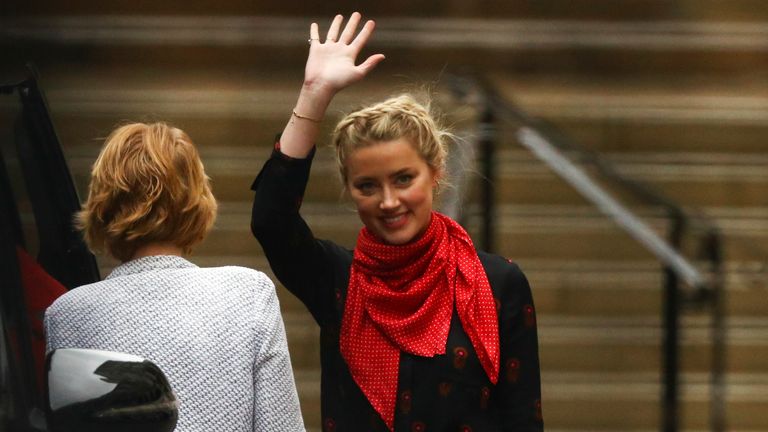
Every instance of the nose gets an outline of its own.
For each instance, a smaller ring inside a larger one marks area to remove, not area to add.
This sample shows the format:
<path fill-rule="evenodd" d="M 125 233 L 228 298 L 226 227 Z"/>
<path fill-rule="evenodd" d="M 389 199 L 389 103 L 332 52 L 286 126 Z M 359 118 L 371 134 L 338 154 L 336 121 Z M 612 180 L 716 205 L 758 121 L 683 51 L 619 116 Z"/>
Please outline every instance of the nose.
<path fill-rule="evenodd" d="M 399 205 L 399 200 L 396 191 L 395 191 L 388 187 L 383 187 L 382 193 L 381 200 L 379 204 L 380 209 L 385 210 L 389 210 L 397 208 Z"/>

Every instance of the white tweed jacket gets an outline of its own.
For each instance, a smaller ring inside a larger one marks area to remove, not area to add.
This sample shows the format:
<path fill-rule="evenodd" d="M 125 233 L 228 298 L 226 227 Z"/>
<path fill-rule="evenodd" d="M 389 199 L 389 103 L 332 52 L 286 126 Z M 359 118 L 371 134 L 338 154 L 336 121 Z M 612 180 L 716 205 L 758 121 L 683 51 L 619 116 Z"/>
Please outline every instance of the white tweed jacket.
<path fill-rule="evenodd" d="M 130 261 L 115 268 L 104 281 L 76 288 L 62 296 L 46 311 L 45 320 L 48 350 L 59 348 L 92 348 L 130 353 L 152 360 L 165 372 L 180 403 L 177 432 L 246 431 L 304 431 L 284 329 L 274 285 L 263 273 L 242 267 L 201 268 L 183 258 L 175 256 L 150 256 Z"/>

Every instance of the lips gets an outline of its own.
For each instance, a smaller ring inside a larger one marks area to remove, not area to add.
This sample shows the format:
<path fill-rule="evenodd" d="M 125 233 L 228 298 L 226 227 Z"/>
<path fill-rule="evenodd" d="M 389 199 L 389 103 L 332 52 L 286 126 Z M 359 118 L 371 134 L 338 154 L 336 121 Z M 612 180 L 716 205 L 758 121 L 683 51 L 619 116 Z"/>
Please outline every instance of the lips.
<path fill-rule="evenodd" d="M 403 227 L 407 222 L 407 214 L 399 214 L 401 215 L 390 216 L 381 218 L 382 223 L 385 228 L 390 229 L 397 229 Z"/>

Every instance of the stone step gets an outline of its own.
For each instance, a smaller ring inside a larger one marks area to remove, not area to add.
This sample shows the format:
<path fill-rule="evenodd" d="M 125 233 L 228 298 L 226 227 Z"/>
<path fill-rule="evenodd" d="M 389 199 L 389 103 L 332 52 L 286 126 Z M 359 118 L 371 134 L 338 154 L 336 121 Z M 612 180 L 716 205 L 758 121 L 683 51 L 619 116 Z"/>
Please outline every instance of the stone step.
<path fill-rule="evenodd" d="M 640 243 L 603 215 L 584 216 L 566 213 L 557 214 L 546 212 L 525 215 L 512 211 L 505 211 L 503 207 L 497 211 L 495 245 L 500 254 L 523 261 L 531 258 L 544 259 L 548 258 L 573 259 L 585 258 L 611 260 L 641 259 L 648 253 Z M 768 219 L 761 217 L 752 219 L 742 218 L 719 218 L 713 220 L 721 231 L 724 252 L 729 260 L 765 262 L 768 252 L 761 245 L 768 232 L 766 225 Z M 637 213 L 643 223 L 665 240 L 669 228 L 667 219 L 641 211 Z M 694 263 L 701 246 L 703 232 L 692 230 L 683 251 Z M 481 223 L 478 216 L 469 215 L 466 225 L 474 238 L 479 238 Z"/>
<path fill-rule="evenodd" d="M 605 430 L 603 429 L 624 430 L 650 429 L 660 424 L 661 405 L 660 400 L 661 389 L 655 376 L 629 376 L 605 374 L 590 374 L 575 377 L 553 374 L 550 380 L 544 375 L 542 392 L 544 414 L 547 428 Z M 758 430 L 766 428 L 768 423 L 761 414 L 768 406 L 768 402 L 765 398 L 765 375 L 747 376 L 730 377 L 728 390 L 732 394 L 726 400 L 726 413 L 728 421 L 728 430 Z M 710 393 L 706 375 L 683 376 L 686 382 L 681 389 L 681 430 L 699 429 L 706 430 L 709 425 Z"/>
<path fill-rule="evenodd" d="M 366 2 L 363 12 L 373 18 L 413 16 L 420 17 L 493 18 L 506 17 L 540 19 L 579 19 L 616 21 L 629 20 L 652 20 L 682 18 L 701 20 L 742 20 L 749 21 L 768 17 L 764 3 L 758 0 L 730 0 L 726 2 L 715 0 L 679 0 L 673 3 L 662 0 L 629 1 L 618 4 L 610 0 L 585 0 L 521 1 L 517 2 L 493 1 L 459 2 L 449 0 L 425 3 L 398 0 L 384 3 Z M 304 17 L 329 17 L 336 13 L 348 14 L 355 5 L 349 2 L 333 3 L 279 3 L 262 0 L 258 1 L 237 0 L 215 5 L 202 1 L 171 1 L 143 4 L 139 10 L 136 3 L 126 0 L 117 0 L 101 3 L 94 3 L 87 0 L 73 0 L 64 5 L 53 2 L 40 5 L 18 2 L 14 4 L 14 13 L 25 16 L 74 15 L 106 15 L 129 16 L 137 14 L 155 16 L 159 18 L 173 17 L 181 11 L 185 14 L 215 17 L 223 15 L 264 15 Z"/>
<path fill-rule="evenodd" d="M 587 16 L 567 17 L 556 13 L 535 18 L 499 15 L 482 18 L 401 15 L 380 19 L 376 36 L 369 49 L 386 51 L 390 64 L 399 68 L 428 65 L 439 70 L 445 65 L 464 65 L 499 70 L 509 69 L 522 73 L 564 70 L 590 74 L 628 74 L 680 71 L 748 75 L 765 61 L 766 6 L 752 8 L 750 20 L 729 20 L 726 14 L 712 21 L 695 15 L 677 14 L 666 17 L 633 17 L 629 19 L 591 19 Z M 52 11 L 52 15 L 19 17 L 1 22 L 6 38 L 5 51 L 12 62 L 34 61 L 44 68 L 75 61 L 130 64 L 134 62 L 175 67 L 179 64 L 199 66 L 210 64 L 250 66 L 268 63 L 267 67 L 302 66 L 310 17 L 251 15 L 152 15 L 148 10 L 139 15 L 61 14 Z"/>
<path fill-rule="evenodd" d="M 658 430 L 661 412 L 660 395 L 662 390 L 657 373 L 546 373 L 542 373 L 542 390 L 543 412 L 547 430 L 577 432 L 588 431 L 643 431 Z M 764 374 L 728 374 L 727 379 L 726 415 L 730 431 L 752 432 L 768 428 L 768 421 L 764 415 L 767 405 L 768 377 Z M 694 373 L 683 375 L 681 389 L 681 426 L 683 430 L 696 431 L 709 430 L 710 391 L 707 374 Z M 310 431 L 320 423 L 320 385 L 319 370 L 308 370 L 297 373 L 297 383 L 305 421 Z"/>
<path fill-rule="evenodd" d="M 616 153 L 652 154 L 657 152 L 687 154 L 700 152 L 706 154 L 742 153 L 764 155 L 763 138 L 768 131 L 768 85 L 765 80 L 673 79 L 664 75 L 634 79 L 616 79 L 594 76 L 583 78 L 561 74 L 532 77 L 507 72 L 491 76 L 503 95 L 515 101 L 528 113 L 559 126 L 577 143 L 601 152 Z M 176 70 L 165 71 L 133 66 L 116 71 L 104 67 L 57 68 L 41 75 L 54 121 L 64 147 L 95 146 L 119 122 L 127 120 L 167 120 L 186 130 L 201 147 L 270 146 L 276 133 L 282 130 L 295 100 L 301 77 L 300 70 L 282 70 L 277 74 L 259 70 L 244 70 L 225 66 L 180 72 Z M 339 113 L 348 111 L 364 102 L 379 100 L 398 91 L 417 90 L 426 82 L 435 82 L 436 97 L 450 122 L 459 128 L 468 123 L 474 112 L 450 102 L 444 95 L 446 87 L 439 83 L 441 70 L 415 69 L 406 77 L 396 72 L 376 71 L 370 79 L 340 94 L 330 108 L 320 143 L 327 142 L 328 133 Z M 500 143 L 515 143 L 514 130 L 508 125 L 501 125 Z M 469 129 L 465 133 L 478 135 L 476 131 Z"/>
<path fill-rule="evenodd" d="M 543 370 L 558 371 L 657 371 L 661 369 L 663 330 L 660 317 L 655 315 L 643 317 L 570 317 L 539 314 L 538 318 L 541 361 Z M 727 321 L 727 369 L 732 372 L 758 373 L 764 371 L 765 357 L 768 353 L 768 347 L 765 343 L 766 321 L 763 317 L 753 318 L 730 317 Z M 682 371 L 707 372 L 711 366 L 711 350 L 710 317 L 701 314 L 697 315 L 686 314 L 681 319 L 681 338 L 680 359 Z"/>
<path fill-rule="evenodd" d="M 640 78 L 602 79 L 598 77 L 550 76 L 534 79 L 509 73 L 491 74 L 490 80 L 504 97 L 516 103 L 520 109 L 561 129 L 572 142 L 603 153 L 631 153 L 635 154 L 674 153 L 688 154 L 694 152 L 712 153 L 741 152 L 765 154 L 760 138 L 765 134 L 768 115 L 768 89 L 758 82 L 766 81 L 749 78 L 718 83 L 701 77 L 687 78 L 647 74 Z M 499 142 L 515 142 L 514 128 L 501 122 Z"/>
<path fill-rule="evenodd" d="M 644 263 L 633 263 L 620 265 L 576 260 L 548 260 L 544 263 L 530 260 L 521 264 L 532 287 L 536 306 L 539 313 L 579 317 L 591 316 L 610 317 L 628 317 L 663 313 L 664 276 L 658 264 L 652 262 Z M 730 317 L 762 317 L 768 309 L 768 272 L 742 265 L 740 271 L 734 268 L 727 270 L 725 284 L 726 315 Z M 695 313 L 696 307 L 685 309 L 687 313 Z"/>

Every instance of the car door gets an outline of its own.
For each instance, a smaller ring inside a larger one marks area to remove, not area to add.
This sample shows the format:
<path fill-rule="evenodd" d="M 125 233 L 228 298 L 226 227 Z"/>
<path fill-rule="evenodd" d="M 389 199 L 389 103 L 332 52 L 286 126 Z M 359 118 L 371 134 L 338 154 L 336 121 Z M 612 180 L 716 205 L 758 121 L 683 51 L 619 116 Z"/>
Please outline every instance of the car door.
<path fill-rule="evenodd" d="M 21 431 L 45 430 L 42 408 L 45 404 L 42 377 L 44 342 L 42 331 L 42 318 L 45 307 L 61 292 L 100 279 L 95 257 L 90 253 L 72 223 L 73 215 L 81 206 L 36 75 L 30 70 L 27 77 L 21 81 L 0 86 L 0 324 L 0 430 Z"/>

